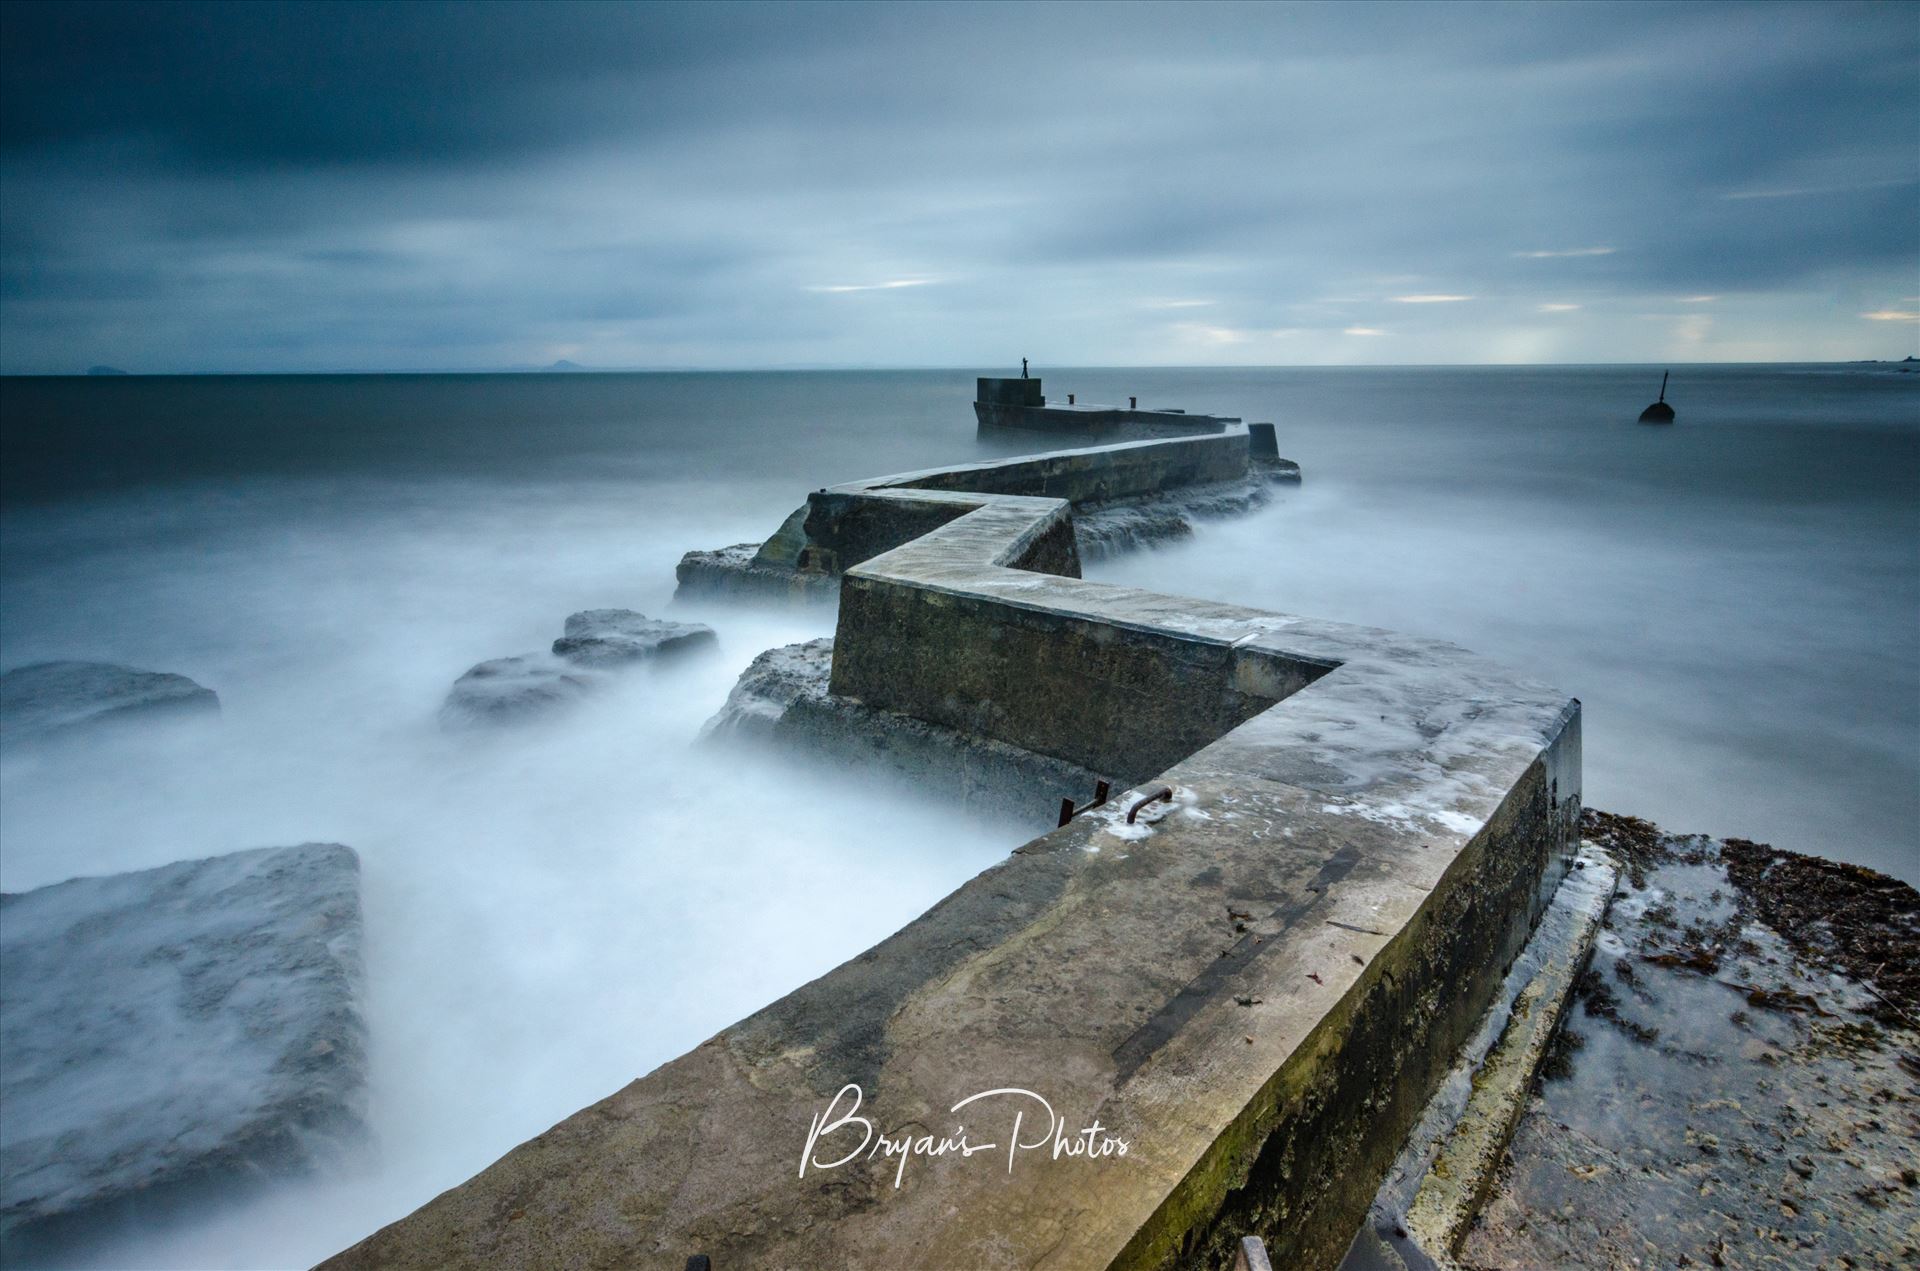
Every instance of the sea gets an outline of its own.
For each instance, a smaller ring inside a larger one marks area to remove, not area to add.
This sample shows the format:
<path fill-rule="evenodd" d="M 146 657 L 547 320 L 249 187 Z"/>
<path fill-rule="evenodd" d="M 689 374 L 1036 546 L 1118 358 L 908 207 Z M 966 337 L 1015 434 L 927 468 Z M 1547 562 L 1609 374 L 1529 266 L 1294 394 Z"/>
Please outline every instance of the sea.
<path fill-rule="evenodd" d="M 99 1266 L 303 1267 L 399 1217 L 521 1142 L 884 937 L 1026 838 L 1026 827 L 964 814 L 938 793 L 879 785 L 867 774 L 703 745 L 698 731 L 755 654 L 832 631 L 831 611 L 675 603 L 673 566 L 685 551 L 765 538 L 809 490 L 844 480 L 1019 451 L 1019 440 L 976 438 L 972 371 L 33 378 L 0 379 L 0 666 L 87 658 L 188 675 L 221 695 L 218 726 L 0 755 L 0 887 L 7 891 L 263 845 L 341 841 L 362 857 L 374 1152 L 362 1167 L 288 1183 L 117 1234 L 89 1255 Z M 1047 393 L 1267 419 L 1305 479 L 1256 514 L 1201 524 L 1192 537 L 1089 566 L 1089 578 L 1440 637 L 1503 661 L 1582 700 L 1586 802 L 1681 831 L 1740 836 L 1920 880 L 1920 375 L 1890 364 L 1671 367 L 1672 427 L 1637 425 L 1666 367 L 1041 369 Z M 609 606 L 713 625 L 721 652 L 668 673 L 639 675 L 567 718 L 527 728 L 449 735 L 435 719 L 451 681 L 479 660 L 545 648 L 570 612 Z"/>

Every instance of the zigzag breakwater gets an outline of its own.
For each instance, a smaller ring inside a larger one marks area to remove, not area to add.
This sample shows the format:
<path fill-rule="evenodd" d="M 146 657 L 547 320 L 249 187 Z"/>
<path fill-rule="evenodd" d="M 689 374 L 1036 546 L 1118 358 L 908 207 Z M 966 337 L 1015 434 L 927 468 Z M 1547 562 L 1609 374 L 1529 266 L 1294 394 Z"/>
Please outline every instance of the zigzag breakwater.
<path fill-rule="evenodd" d="M 741 571 L 839 593 L 831 661 L 800 669 L 787 699 L 735 703 L 780 728 L 797 702 L 827 703 L 845 736 L 912 726 L 933 755 L 985 744 L 1108 778 L 1124 792 L 1023 845 L 887 940 L 516 1149 L 491 1167 L 329 1262 L 334 1267 L 681 1266 L 696 1253 L 720 1266 L 1162 1267 L 1227 1263 L 1239 1235 L 1265 1236 L 1277 1266 L 1336 1263 L 1421 1111 L 1486 1008 L 1573 858 L 1580 805 L 1580 703 L 1454 646 L 1404 635 L 1082 580 L 1075 507 L 1264 480 L 1280 469 L 1268 432 L 1234 425 L 1221 432 L 935 470 L 820 490 Z"/>

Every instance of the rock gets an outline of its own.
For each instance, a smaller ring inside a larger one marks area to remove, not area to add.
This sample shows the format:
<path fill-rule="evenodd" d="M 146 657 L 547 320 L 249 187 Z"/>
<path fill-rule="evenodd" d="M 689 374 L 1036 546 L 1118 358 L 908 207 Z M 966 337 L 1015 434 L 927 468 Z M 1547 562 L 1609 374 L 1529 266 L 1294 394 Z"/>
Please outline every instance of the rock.
<path fill-rule="evenodd" d="M 456 681 L 441 709 L 442 726 L 457 727 L 517 722 L 548 715 L 583 698 L 593 686 L 593 674 L 579 670 L 567 661 L 549 653 L 533 653 L 484 661 L 471 668 Z"/>
<path fill-rule="evenodd" d="M 598 609 L 573 614 L 566 620 L 563 637 L 553 642 L 552 653 L 582 666 L 615 666 L 717 646 L 714 630 L 704 625 L 652 619 L 634 611 L 621 609 Z"/>
<path fill-rule="evenodd" d="M 1102 776 L 1056 758 L 832 695 L 828 690 L 834 640 L 823 638 L 764 651 L 742 674 L 721 710 L 703 726 L 702 740 L 769 745 L 796 758 L 844 771 L 851 766 L 920 798 L 939 798 L 980 814 L 1043 829 L 1054 825 L 1062 797 L 1088 802 Z"/>
<path fill-rule="evenodd" d="M 0 735 L 9 743 L 41 740 L 96 726 L 154 717 L 218 714 L 217 694 L 182 675 L 146 671 L 107 663 L 79 661 L 58 661 L 24 665 L 0 675 Z"/>
<path fill-rule="evenodd" d="M 677 598 L 695 597 L 701 600 L 751 600 L 757 602 L 778 598 L 802 605 L 837 599 L 839 578 L 827 573 L 797 570 L 792 563 L 769 563 L 762 554 L 777 541 L 770 538 L 766 544 L 744 543 L 711 550 L 696 550 L 685 553 L 676 568 Z"/>
<path fill-rule="evenodd" d="M 718 712 L 702 728 L 701 738 L 773 739 L 779 723 L 802 697 L 824 697 L 831 668 L 832 638 L 817 639 L 771 649 L 759 654 L 741 675 Z"/>
<path fill-rule="evenodd" d="M 633 610 L 603 609 L 577 612 L 566 619 L 563 636 L 547 651 L 490 660 L 474 666 L 456 681 L 441 709 L 442 726 L 457 727 L 515 722 L 550 715 L 590 694 L 610 673 L 644 662 L 674 657 L 717 646 L 715 632 L 705 625 L 651 619 Z"/>
<path fill-rule="evenodd" d="M 0 898 L 0 1101 L 7 1110 L 0 1142 L 0 1231 L 10 1255 L 40 1254 L 136 1207 L 145 1216 L 246 1180 L 297 1173 L 338 1157 L 363 1139 L 367 1039 L 359 1001 L 361 920 L 357 856 L 343 845 L 309 844 L 253 850 L 118 875 L 77 879 Z"/>

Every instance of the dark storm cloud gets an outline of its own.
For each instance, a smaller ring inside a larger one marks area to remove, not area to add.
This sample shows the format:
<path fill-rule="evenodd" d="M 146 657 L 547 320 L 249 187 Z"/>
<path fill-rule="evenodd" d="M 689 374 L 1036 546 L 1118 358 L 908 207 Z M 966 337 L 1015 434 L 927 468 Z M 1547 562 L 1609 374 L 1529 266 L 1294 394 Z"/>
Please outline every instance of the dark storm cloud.
<path fill-rule="evenodd" d="M 562 103 L 572 87 L 601 78 L 696 78 L 713 61 L 820 37 L 837 17 L 774 10 L 728 25 L 726 45 L 715 43 L 715 24 L 694 9 L 578 4 L 452 4 L 435 2 L 282 4 L 268 2 L 143 4 L 94 0 L 9 6 L 0 144 L 11 150 L 129 134 L 147 137 L 176 157 L 216 165 L 280 167 L 307 164 L 444 163 L 497 157 L 604 129 L 671 128 L 676 106 L 612 118 L 565 115 Z"/>
<path fill-rule="evenodd" d="M 596 364 L 956 363 L 1004 356 L 1007 341 L 1047 348 L 1053 361 L 1590 359 L 1892 348 L 1915 329 L 1855 315 L 1912 308 L 1920 246 L 1920 25 L 1902 5 L 1217 6 L 8 3 L 0 21 L 0 367 L 58 371 L 100 360 L 168 369 L 505 365 L 565 357 Z"/>

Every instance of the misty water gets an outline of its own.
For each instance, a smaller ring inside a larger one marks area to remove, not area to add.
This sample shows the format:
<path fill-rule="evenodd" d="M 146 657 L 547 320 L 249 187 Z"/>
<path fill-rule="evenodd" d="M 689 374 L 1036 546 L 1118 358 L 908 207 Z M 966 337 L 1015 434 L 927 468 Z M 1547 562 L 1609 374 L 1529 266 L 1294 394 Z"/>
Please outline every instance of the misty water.
<path fill-rule="evenodd" d="M 187 674 L 221 694 L 219 724 L 0 758 L 0 887 L 8 891 L 259 845 L 344 841 L 363 859 L 375 1164 L 343 1177 L 305 1180 L 97 1251 L 102 1264 L 235 1266 L 304 1265 L 397 1218 L 525 1139 L 878 940 L 1017 844 L 1026 832 L 843 772 L 694 744 L 740 670 L 762 649 L 831 631 L 831 613 L 672 605 L 673 565 L 683 551 L 764 537 L 811 487 L 976 456 L 969 372 L 11 380 L 0 386 L 0 666 L 81 657 Z M 1272 419 L 1306 481 L 1259 514 L 1205 525 L 1191 540 L 1092 566 L 1089 576 L 1446 638 L 1513 664 L 1583 699 L 1587 802 L 1689 830 L 1738 835 L 1920 876 L 1920 376 L 1868 368 L 1676 368 L 1670 430 L 1632 423 L 1657 390 L 1657 368 L 1048 371 L 1047 391 Z M 477 734 L 443 734 L 434 715 L 451 681 L 476 661 L 545 647 L 570 611 L 611 606 L 712 623 L 722 651 L 706 661 L 625 678 L 617 691 L 552 724 Z"/>

